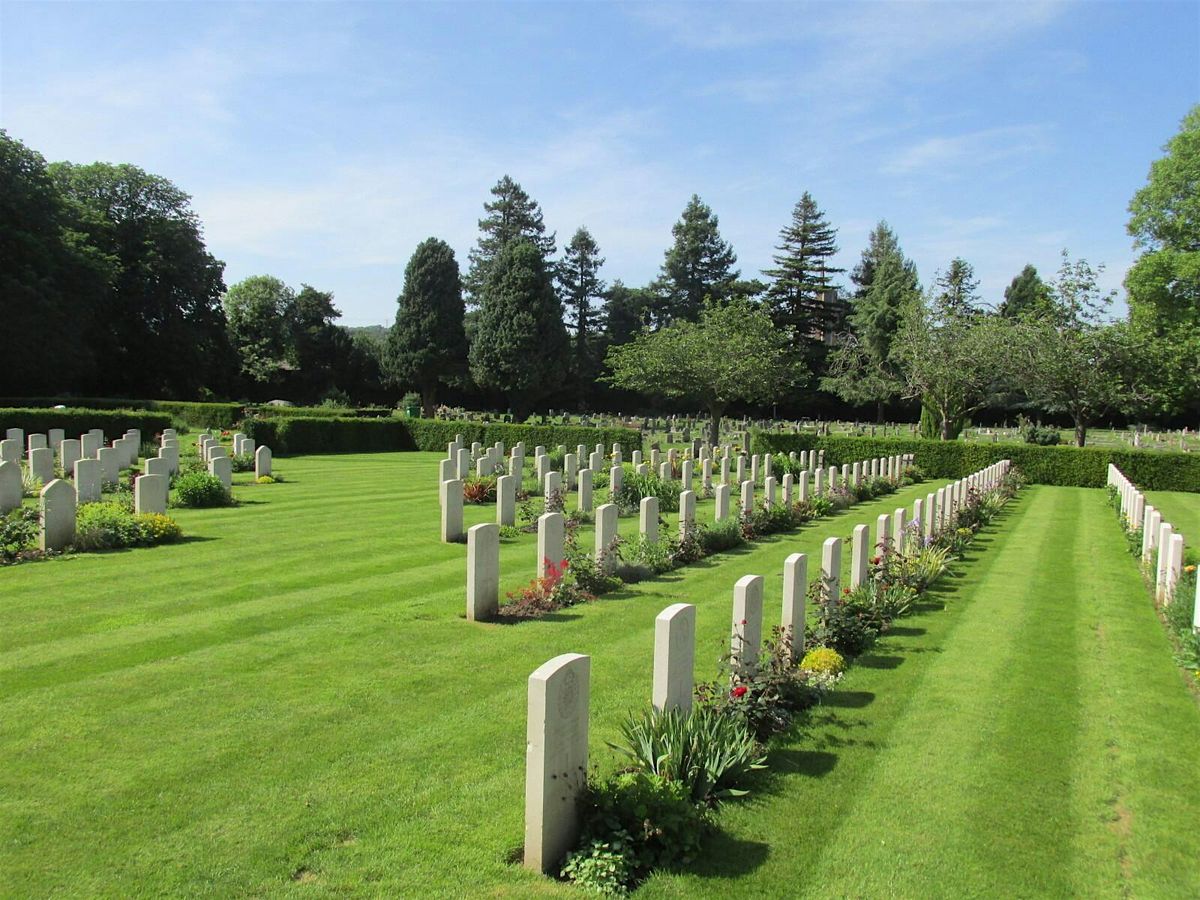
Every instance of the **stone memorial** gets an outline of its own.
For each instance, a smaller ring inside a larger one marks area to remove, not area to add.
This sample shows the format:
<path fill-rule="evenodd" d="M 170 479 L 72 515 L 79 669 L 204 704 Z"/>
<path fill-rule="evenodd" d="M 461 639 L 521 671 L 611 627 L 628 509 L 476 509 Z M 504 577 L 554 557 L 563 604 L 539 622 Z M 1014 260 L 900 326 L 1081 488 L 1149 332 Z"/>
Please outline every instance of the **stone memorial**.
<path fill-rule="evenodd" d="M 209 462 L 208 467 L 209 473 L 220 480 L 227 493 L 231 492 L 232 486 L 232 460 L 226 456 L 215 456 Z"/>
<path fill-rule="evenodd" d="M 62 550 L 74 542 L 76 519 L 76 492 L 70 483 L 62 479 L 53 479 L 41 489 L 39 501 L 41 520 L 40 527 L 39 548 L 44 551 L 53 550 Z"/>
<path fill-rule="evenodd" d="M 21 505 L 23 494 L 23 484 L 21 471 L 18 463 L 5 460 L 0 462 L 0 515 L 5 514 Z"/>
<path fill-rule="evenodd" d="M 746 480 L 741 483 L 740 509 L 742 514 L 745 515 L 752 513 L 754 508 L 754 481 Z"/>
<path fill-rule="evenodd" d="M 725 483 L 718 484 L 714 491 L 715 504 L 714 513 L 714 521 L 719 522 L 729 517 L 730 508 L 730 486 Z"/>
<path fill-rule="evenodd" d="M 102 496 L 101 477 L 101 468 L 98 460 L 85 458 L 80 458 L 73 466 L 74 483 L 77 493 L 77 503 L 99 502 Z"/>
<path fill-rule="evenodd" d="M 471 527 L 467 533 L 467 585 L 466 616 L 469 621 L 481 621 L 495 618 L 499 605 L 500 548 L 499 537 L 499 526 L 495 524 L 480 524 Z"/>
<path fill-rule="evenodd" d="M 565 855 L 575 846 L 579 831 L 578 798 L 586 787 L 588 763 L 588 722 L 590 657 L 569 652 L 552 659 L 530 674 L 528 685 L 526 751 L 525 825 L 523 863 L 526 868 L 545 874 L 556 874 Z"/>
<path fill-rule="evenodd" d="M 441 541 L 446 542 L 460 542 L 463 537 L 463 484 L 461 480 L 456 479 L 442 482 L 439 487 L 439 496 L 441 508 Z"/>
<path fill-rule="evenodd" d="M 47 434 L 34 433 L 27 436 L 27 451 L 47 448 L 49 445 Z"/>
<path fill-rule="evenodd" d="M 31 476 L 41 481 L 45 485 L 54 479 L 54 464 L 53 451 L 46 446 L 28 450 L 28 466 Z"/>
<path fill-rule="evenodd" d="M 22 455 L 21 444 L 19 441 L 10 438 L 0 441 L 0 461 L 19 464 Z"/>
<path fill-rule="evenodd" d="M 161 457 L 151 457 L 146 459 L 143 468 L 143 474 L 147 475 L 162 476 L 169 479 L 171 472 L 171 468 L 169 460 Z"/>
<path fill-rule="evenodd" d="M 792 553 L 784 560 L 781 629 L 790 640 L 792 661 L 800 659 L 803 655 L 805 642 L 807 571 L 807 556 L 801 553 Z"/>
<path fill-rule="evenodd" d="M 582 469 L 578 473 L 577 509 L 581 512 L 590 513 L 593 507 L 592 486 L 592 470 L 588 469 Z"/>
<path fill-rule="evenodd" d="M 833 603 L 838 601 L 840 597 L 841 539 L 831 536 L 824 541 L 822 549 L 821 578 L 821 595 L 828 602 Z"/>
<path fill-rule="evenodd" d="M 764 577 L 757 575 L 745 575 L 737 581 L 734 588 L 731 646 L 731 664 L 735 672 L 743 671 L 756 665 L 761 645 L 762 632 Z"/>
<path fill-rule="evenodd" d="M 696 496 L 694 492 L 690 490 L 686 490 L 680 493 L 679 526 L 679 530 L 681 538 L 684 536 L 694 523 L 695 515 Z"/>
<path fill-rule="evenodd" d="M 147 474 L 136 477 L 134 481 L 134 512 L 140 514 L 151 513 L 166 514 L 168 490 L 169 485 L 167 476 L 162 474 Z"/>
<path fill-rule="evenodd" d="M 696 621 L 696 606 L 685 603 L 677 603 L 668 607 L 657 616 L 655 622 L 652 705 L 660 711 L 679 709 L 685 711 L 691 709 L 694 687 L 694 664 Z"/>
<path fill-rule="evenodd" d="M 546 577 L 550 564 L 558 569 L 564 557 L 565 519 L 562 513 L 552 513 L 541 514 L 538 519 L 537 546 L 537 575 L 539 579 Z"/>
<path fill-rule="evenodd" d="M 861 524 L 854 527 L 851 540 L 852 554 L 850 577 L 850 586 L 852 590 L 866 583 L 868 579 L 870 551 L 870 531 L 868 525 Z"/>
<path fill-rule="evenodd" d="M 75 462 L 82 457 L 81 448 L 81 442 L 77 439 L 63 439 L 59 444 L 58 450 L 61 466 L 65 474 L 73 472 Z"/>
<path fill-rule="evenodd" d="M 659 507 L 658 497 L 653 496 L 641 498 L 640 506 L 639 528 L 641 534 L 646 541 L 653 543 L 658 542 L 658 529 Z"/>
<path fill-rule="evenodd" d="M 612 503 L 607 503 L 597 507 L 595 515 L 594 558 L 606 572 L 611 572 L 616 563 L 615 557 L 609 551 L 618 535 L 618 507 Z"/>

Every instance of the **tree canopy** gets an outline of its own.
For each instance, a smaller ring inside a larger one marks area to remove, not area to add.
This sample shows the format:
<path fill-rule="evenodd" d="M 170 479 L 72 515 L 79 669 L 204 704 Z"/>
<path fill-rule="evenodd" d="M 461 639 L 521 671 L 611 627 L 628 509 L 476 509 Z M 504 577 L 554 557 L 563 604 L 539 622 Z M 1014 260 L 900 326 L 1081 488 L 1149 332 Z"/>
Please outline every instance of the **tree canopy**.
<path fill-rule="evenodd" d="M 771 280 L 766 297 L 776 325 L 790 333 L 794 348 L 800 348 L 813 343 L 821 345 L 839 324 L 841 311 L 838 304 L 830 302 L 828 293 L 835 288 L 832 276 L 845 271 L 834 266 L 832 260 L 838 251 L 836 230 L 830 225 L 807 190 L 794 205 L 790 221 L 780 232 L 780 242 L 773 257 L 775 267 L 763 272 Z"/>
<path fill-rule="evenodd" d="M 734 268 L 737 258 L 732 248 L 720 235 L 718 216 L 694 194 L 684 210 L 680 219 L 672 228 L 674 243 L 666 252 L 659 279 L 656 283 L 659 300 L 654 316 L 655 324 L 662 326 L 678 319 L 697 320 L 707 298 L 722 300 L 730 295 L 731 288 L 741 272 Z"/>

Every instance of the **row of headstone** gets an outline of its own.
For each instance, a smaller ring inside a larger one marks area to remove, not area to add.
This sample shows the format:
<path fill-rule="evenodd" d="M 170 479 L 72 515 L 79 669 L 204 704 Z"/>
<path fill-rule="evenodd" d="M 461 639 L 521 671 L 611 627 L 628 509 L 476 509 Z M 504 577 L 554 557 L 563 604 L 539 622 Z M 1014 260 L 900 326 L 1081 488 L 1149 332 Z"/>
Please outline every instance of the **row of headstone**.
<path fill-rule="evenodd" d="M 1154 575 L 1155 601 L 1166 607 L 1174 601 L 1183 568 L 1185 544 L 1184 537 L 1152 504 L 1148 504 L 1144 495 L 1116 465 L 1108 464 L 1107 484 L 1117 490 L 1120 503 L 1120 514 L 1123 527 L 1128 531 L 1142 530 L 1141 562 Z M 1193 619 L 1193 628 L 1200 632 L 1200 579 L 1197 579 L 1197 601 Z"/>
<path fill-rule="evenodd" d="M 590 656 L 568 652 L 550 660 L 529 675 L 527 705 L 524 867 L 552 875 L 579 835 L 578 799 L 587 782 Z M 697 610 L 693 604 L 677 603 L 665 608 L 655 619 L 651 703 L 659 711 L 690 710 L 693 701 Z M 765 578 L 761 575 L 745 575 L 735 583 L 731 613 L 730 658 L 734 672 L 755 667 L 763 646 Z M 782 632 L 790 638 L 793 662 L 803 656 L 807 570 L 807 555 L 795 552 L 784 559 L 780 619 Z M 834 600 L 839 596 L 841 539 L 832 536 L 823 543 L 820 575 L 822 593 Z M 861 524 L 854 529 L 851 579 L 864 578 L 869 527 Z M 961 480 L 983 492 L 996 487 L 1008 467 L 1006 460 Z M 875 524 L 879 542 L 889 541 L 889 517 L 884 515 Z"/>

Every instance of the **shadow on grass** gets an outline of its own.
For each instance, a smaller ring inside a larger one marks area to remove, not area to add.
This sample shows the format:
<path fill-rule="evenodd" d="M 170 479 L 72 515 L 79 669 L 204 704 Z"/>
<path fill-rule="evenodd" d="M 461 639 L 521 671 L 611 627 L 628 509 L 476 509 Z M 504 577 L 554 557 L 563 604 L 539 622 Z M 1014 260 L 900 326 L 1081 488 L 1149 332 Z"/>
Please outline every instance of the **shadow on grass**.
<path fill-rule="evenodd" d="M 703 851 L 700 857 L 685 869 L 688 873 L 703 878 L 733 878 L 749 874 L 761 866 L 769 858 L 770 846 L 763 842 L 738 839 L 720 830 L 712 830 L 703 841 Z"/>
<path fill-rule="evenodd" d="M 822 707 L 833 708 L 849 708 L 858 709 L 865 708 L 876 699 L 875 693 L 867 691 L 834 690 L 826 695 L 822 702 Z"/>

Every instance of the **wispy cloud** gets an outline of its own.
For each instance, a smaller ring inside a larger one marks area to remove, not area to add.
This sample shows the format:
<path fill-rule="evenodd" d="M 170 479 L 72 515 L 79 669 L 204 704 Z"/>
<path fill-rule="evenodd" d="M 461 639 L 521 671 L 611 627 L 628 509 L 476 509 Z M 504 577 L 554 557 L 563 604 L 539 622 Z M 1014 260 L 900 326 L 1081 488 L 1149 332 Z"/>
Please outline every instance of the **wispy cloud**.
<path fill-rule="evenodd" d="M 1030 157 L 1045 152 L 1050 146 L 1048 129 L 1038 125 L 1023 125 L 984 129 L 956 135 L 929 137 L 916 142 L 897 153 L 881 166 L 881 172 L 892 175 L 951 176 L 968 167 L 973 170 L 1011 160 Z"/>

